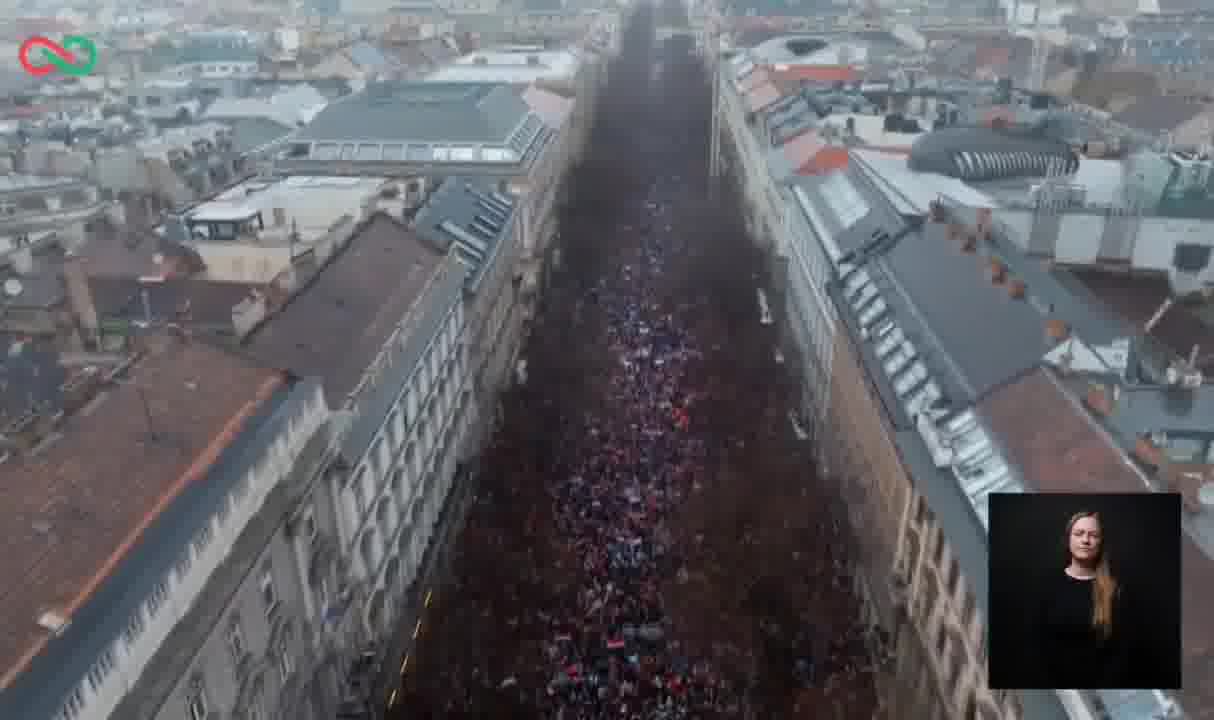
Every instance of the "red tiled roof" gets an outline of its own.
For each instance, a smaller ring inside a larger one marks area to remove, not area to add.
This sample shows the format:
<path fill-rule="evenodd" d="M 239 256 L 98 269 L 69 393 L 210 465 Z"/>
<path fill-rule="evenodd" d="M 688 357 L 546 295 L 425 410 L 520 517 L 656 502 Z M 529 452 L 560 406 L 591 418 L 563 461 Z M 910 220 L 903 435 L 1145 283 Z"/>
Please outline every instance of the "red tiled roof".
<path fill-rule="evenodd" d="M 859 71 L 854 67 L 846 65 L 779 65 L 773 68 L 773 74 L 781 80 L 804 81 L 827 83 L 842 82 L 857 82 L 861 77 Z"/>
<path fill-rule="evenodd" d="M 846 148 L 837 146 L 826 146 L 816 153 L 798 168 L 798 175 L 812 175 L 825 173 L 846 168 L 849 162 L 850 156 Z"/>
<path fill-rule="evenodd" d="M 1041 492 L 1144 492 L 1148 491 L 1120 448 L 1057 383 L 1048 370 L 1040 369 L 990 395 L 979 407 L 1012 463 L 1018 467 L 1028 488 Z M 1203 610 L 1214 596 L 1214 563 L 1187 535 L 1182 545 L 1182 618 L 1184 689 L 1180 699 L 1192 720 L 1214 720 L 1214 615 Z"/>
<path fill-rule="evenodd" d="M 34 455 L 21 455 L 0 464 L 0 526 L 6 528 L 0 546 L 0 573 L 7 585 L 0 593 L 0 689 L 6 687 L 45 646 L 51 635 L 38 624 L 39 615 L 50 610 L 69 620 L 123 559 L 144 532 L 190 483 L 200 482 L 249 417 L 283 382 L 282 374 L 253 365 L 235 355 L 202 343 L 157 338 L 152 351 L 131 371 L 136 382 L 115 384 L 96 408 L 70 418 L 62 428 L 63 436 Z M 175 442 L 151 442 L 147 425 L 148 410 L 171 426 Z"/>

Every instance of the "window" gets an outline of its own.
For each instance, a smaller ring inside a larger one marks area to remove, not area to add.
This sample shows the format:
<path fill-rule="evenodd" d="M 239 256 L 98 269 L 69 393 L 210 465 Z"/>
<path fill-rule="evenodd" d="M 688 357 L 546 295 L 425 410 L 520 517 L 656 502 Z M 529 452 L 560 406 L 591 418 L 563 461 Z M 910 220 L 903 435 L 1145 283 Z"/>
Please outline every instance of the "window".
<path fill-rule="evenodd" d="M 271 615 L 277 607 L 278 600 L 277 599 L 272 567 L 268 561 L 263 565 L 260 583 L 263 602 L 267 616 Z"/>
<path fill-rule="evenodd" d="M 145 627 L 142 611 L 142 606 L 132 614 L 124 631 L 124 639 L 128 647 L 132 646 L 138 639 Z"/>
<path fill-rule="evenodd" d="M 192 551 L 191 547 L 187 547 L 182 554 L 176 563 L 175 569 L 179 582 L 183 580 L 187 575 L 192 565 Z"/>
<path fill-rule="evenodd" d="M 208 705 L 205 692 L 200 686 L 192 689 L 191 693 L 187 698 L 187 708 L 189 720 L 206 720 L 208 712 Z"/>
<path fill-rule="evenodd" d="M 391 415 L 387 424 L 388 432 L 391 442 L 391 446 L 394 450 L 398 449 L 401 439 L 399 420 L 400 415 L 399 410 L 394 410 Z"/>
<path fill-rule="evenodd" d="M 370 455 L 370 460 L 377 468 L 383 463 L 383 438 L 381 437 L 375 440 Z"/>
<path fill-rule="evenodd" d="M 935 545 L 933 554 L 934 564 L 938 567 L 942 564 L 944 552 L 944 539 L 942 530 L 938 527 L 937 527 L 934 535 Z"/>
<path fill-rule="evenodd" d="M 959 583 L 959 565 L 955 558 L 950 563 L 947 575 L 947 582 L 948 592 L 952 597 L 957 591 L 957 587 Z"/>
<path fill-rule="evenodd" d="M 84 701 L 82 688 L 78 686 L 71 691 L 65 700 L 59 716 L 65 720 L 74 720 L 82 714 L 84 707 Z"/>
<path fill-rule="evenodd" d="M 305 537 L 309 539 L 313 539 L 316 537 L 318 529 L 313 508 L 308 508 L 304 514 L 304 520 L 303 522 Z"/>
<path fill-rule="evenodd" d="M 234 617 L 231 622 L 228 632 L 227 639 L 228 646 L 234 661 L 239 662 L 244 656 L 246 652 L 246 648 L 244 642 L 242 628 L 238 617 Z"/>
<path fill-rule="evenodd" d="M 114 668 L 115 661 L 112 649 L 107 647 L 100 655 L 88 672 L 88 678 L 91 689 L 96 693 L 103 684 L 105 679 Z"/>
<path fill-rule="evenodd" d="M 162 580 L 155 585 L 150 594 L 147 600 L 148 617 L 154 618 L 167 599 L 167 594 L 168 590 L 166 582 Z"/>
<path fill-rule="evenodd" d="M 403 500 L 403 469 L 398 467 L 393 471 L 391 479 L 391 491 L 393 496 L 399 501 Z"/>
<path fill-rule="evenodd" d="M 278 650 L 278 661 L 281 677 L 284 682 L 289 678 L 293 670 L 293 664 L 290 652 L 289 643 L 290 638 L 288 634 L 284 634 L 284 638 L 280 643 Z"/>
<path fill-rule="evenodd" d="M 209 522 L 200 529 L 194 542 L 194 546 L 197 553 L 201 555 L 203 551 L 207 548 L 210 543 L 213 536 L 213 530 Z"/>
<path fill-rule="evenodd" d="M 356 505 L 360 513 L 366 510 L 367 498 L 364 483 L 367 469 L 363 467 L 358 470 L 352 485 L 352 491 L 355 497 Z"/>
<path fill-rule="evenodd" d="M 263 702 L 263 698 L 260 691 L 249 703 L 245 710 L 244 716 L 246 720 L 264 720 L 265 716 Z"/>
<path fill-rule="evenodd" d="M 220 502 L 220 506 L 217 513 L 217 524 L 222 527 L 226 522 L 230 514 L 232 504 L 230 495 L 225 495 Z"/>

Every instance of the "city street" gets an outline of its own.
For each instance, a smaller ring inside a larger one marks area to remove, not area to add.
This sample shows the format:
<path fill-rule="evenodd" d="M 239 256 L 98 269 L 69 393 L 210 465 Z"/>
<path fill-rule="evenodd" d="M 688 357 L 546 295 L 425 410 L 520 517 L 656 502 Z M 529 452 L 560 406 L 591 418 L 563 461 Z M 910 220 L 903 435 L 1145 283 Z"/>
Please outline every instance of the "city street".
<path fill-rule="evenodd" d="M 710 91 L 699 60 L 684 47 L 653 48 L 653 13 L 642 8 L 625 34 L 622 59 L 612 68 L 585 163 L 569 180 L 569 203 L 562 215 L 563 258 L 524 351 L 531 380 L 507 397 L 505 421 L 484 458 L 476 496 L 456 548 L 450 576 L 425 614 L 402 672 L 402 690 L 391 695 L 389 717 L 411 718 L 873 718 L 875 710 L 873 679 L 848 573 L 847 543 L 829 514 L 834 495 L 814 473 L 811 450 L 787 423 L 792 380 L 776 356 L 774 326 L 761 322 L 756 288 L 770 286 L 727 187 L 713 202 L 707 182 Z"/>

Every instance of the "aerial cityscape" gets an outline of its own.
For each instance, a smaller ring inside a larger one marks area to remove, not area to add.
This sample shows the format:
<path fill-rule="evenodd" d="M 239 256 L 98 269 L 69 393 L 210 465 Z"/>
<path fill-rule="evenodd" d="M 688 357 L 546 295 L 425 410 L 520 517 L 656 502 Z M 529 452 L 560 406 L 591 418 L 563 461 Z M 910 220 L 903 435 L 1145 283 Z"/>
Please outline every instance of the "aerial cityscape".
<path fill-rule="evenodd" d="M 1214 720 L 1214 456 L 1214 208 L 1214 6 L 1198 0 L 260 0 L 245 2 L 41 0 L 0 7 L 0 534 L 0 720 L 712 720 Z M 1102 663 L 1117 652 L 1120 674 L 1089 672 L 1090 688 L 1007 680 L 1012 666 Z M 1055 506 L 1020 504 L 1015 540 L 1001 499 L 1049 496 Z M 1008 578 L 1020 571 L 1054 578 L 1052 598 Z M 1077 632 L 1058 608 L 1073 589 Z"/>

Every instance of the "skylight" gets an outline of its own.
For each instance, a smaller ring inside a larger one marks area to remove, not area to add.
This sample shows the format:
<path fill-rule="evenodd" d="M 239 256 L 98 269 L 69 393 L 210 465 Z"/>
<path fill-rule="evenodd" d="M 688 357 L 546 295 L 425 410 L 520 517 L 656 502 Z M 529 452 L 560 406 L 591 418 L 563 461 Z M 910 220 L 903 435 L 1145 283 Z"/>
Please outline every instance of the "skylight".
<path fill-rule="evenodd" d="M 861 194 L 843 173 L 834 173 L 820 185 L 820 193 L 843 230 L 849 228 L 857 223 L 869 213 L 870 208 Z"/>

